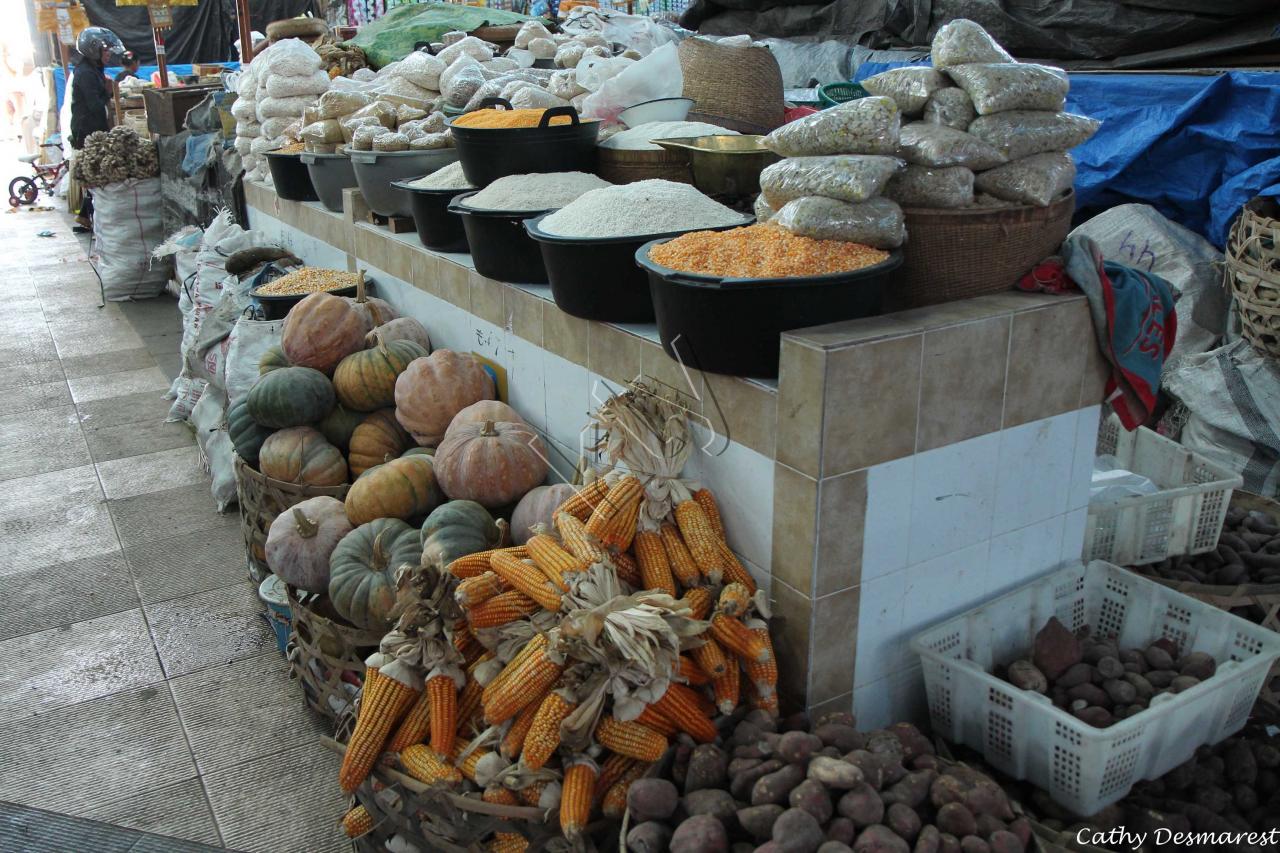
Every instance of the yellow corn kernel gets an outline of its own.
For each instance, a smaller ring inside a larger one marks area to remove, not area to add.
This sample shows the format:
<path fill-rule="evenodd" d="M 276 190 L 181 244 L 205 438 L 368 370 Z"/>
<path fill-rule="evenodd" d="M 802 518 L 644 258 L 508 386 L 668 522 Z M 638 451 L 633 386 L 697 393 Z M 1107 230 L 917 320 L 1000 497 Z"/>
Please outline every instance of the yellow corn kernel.
<path fill-rule="evenodd" d="M 670 524 L 663 524 L 660 529 L 660 534 L 666 553 L 671 571 L 684 587 L 688 588 L 695 587 L 702 582 L 702 577 L 697 565 L 681 537 L 677 528 Z"/>
<path fill-rule="evenodd" d="M 640 569 L 634 558 L 628 553 L 624 551 L 618 551 L 613 554 L 611 558 L 617 577 L 635 588 L 642 588 L 643 582 Z"/>
<path fill-rule="evenodd" d="M 749 662 L 767 662 L 771 655 L 767 646 L 743 624 L 741 620 L 730 617 L 722 613 L 712 615 L 709 633 L 724 649 Z"/>
<path fill-rule="evenodd" d="M 482 801 L 497 805 L 507 805 L 514 806 L 519 805 L 520 801 L 514 792 L 507 788 L 500 785 L 491 785 L 486 787 L 482 795 Z"/>
<path fill-rule="evenodd" d="M 591 534 L 581 520 L 571 514 L 559 513 L 553 517 L 565 549 L 575 556 L 590 564 L 604 561 L 607 554 L 598 539 Z"/>
<path fill-rule="evenodd" d="M 667 738 L 655 731 L 636 721 L 620 721 L 610 715 L 604 715 L 598 723 L 594 733 L 597 742 L 603 747 L 616 753 L 648 762 L 660 760 L 668 745 Z"/>
<path fill-rule="evenodd" d="M 639 507 L 643 497 L 643 487 L 639 480 L 632 476 L 625 476 L 616 482 L 602 501 L 593 511 L 586 524 L 587 531 L 596 537 L 605 547 L 626 550 L 635 533 L 635 521 L 638 517 Z M 631 518 L 631 530 L 627 529 L 627 518 Z"/>
<path fill-rule="evenodd" d="M 490 570 L 460 581 L 455 589 L 454 598 L 462 608 L 471 608 L 511 588 L 497 573 Z"/>
<path fill-rule="evenodd" d="M 530 538 L 526 544 L 534 564 L 562 591 L 569 590 L 563 576 L 588 569 L 590 563 L 571 554 L 550 536 L 543 534 L 537 534 Z"/>
<path fill-rule="evenodd" d="M 362 689 L 362 699 L 356 724 L 343 759 L 339 779 L 343 791 L 349 794 L 355 791 L 369 774 L 382 751 L 392 730 L 416 700 L 420 692 L 395 678 L 385 675 L 371 667 L 366 673 L 366 679 Z"/>
<path fill-rule="evenodd" d="M 746 614 L 752 603 L 751 593 L 745 586 L 739 583 L 728 583 L 722 588 L 718 602 L 719 610 L 730 617 L 739 618 L 745 618 Z"/>
<path fill-rule="evenodd" d="M 710 677 L 695 660 L 682 654 L 679 659 L 679 667 L 678 676 L 688 684 L 694 686 L 702 686 L 707 684 L 711 681 Z"/>
<path fill-rule="evenodd" d="M 518 590 L 513 589 L 495 596 L 481 603 L 470 610 L 468 616 L 472 629 L 477 629 L 502 626 L 532 614 L 538 610 L 540 606 L 537 602 Z"/>
<path fill-rule="evenodd" d="M 593 791 L 593 807 L 599 805 L 610 788 L 616 782 L 623 778 L 626 773 L 636 766 L 644 768 L 648 765 L 635 759 L 610 752 L 600 763 L 600 768 Z"/>
<path fill-rule="evenodd" d="M 400 755 L 400 763 L 408 774 L 419 781 L 428 784 L 439 784 L 447 786 L 455 786 L 461 784 L 463 778 L 458 769 L 448 764 L 427 746 L 419 744 L 408 747 Z"/>
<path fill-rule="evenodd" d="M 528 768 L 534 770 L 541 769 L 554 754 L 561 742 L 560 727 L 562 722 L 577 707 L 555 691 L 550 691 L 539 705 L 521 755 L 521 762 Z"/>
<path fill-rule="evenodd" d="M 675 581 L 662 539 L 658 533 L 650 531 L 638 531 L 633 542 L 633 549 L 640 571 L 643 589 L 662 591 L 673 597 L 677 596 Z"/>
<path fill-rule="evenodd" d="M 431 704 L 429 695 L 425 690 L 418 697 L 402 721 L 386 747 L 386 751 L 399 752 L 408 746 L 423 743 L 430 731 L 430 712 Z"/>
<path fill-rule="evenodd" d="M 460 579 L 470 578 L 483 573 L 491 568 L 490 561 L 494 553 L 505 553 L 520 560 L 529 556 L 525 546 L 514 546 L 506 548 L 494 549 L 464 556 L 456 559 L 448 565 L 447 571 Z"/>
<path fill-rule="evenodd" d="M 428 695 L 430 702 L 430 744 L 432 749 L 440 754 L 448 754 L 452 747 L 456 735 L 458 722 L 458 700 L 456 683 L 451 677 L 444 675 L 436 675 L 427 680 L 424 692 Z"/>
<path fill-rule="evenodd" d="M 620 777 L 609 786 L 602 800 L 601 807 L 604 816 L 613 819 L 621 819 L 627 808 L 627 796 L 630 786 L 648 770 L 649 763 L 643 762 L 636 762 L 623 773 Z"/>
<path fill-rule="evenodd" d="M 721 540 L 718 544 L 724 567 L 723 581 L 741 584 L 747 588 L 750 594 L 754 595 L 758 588 L 754 579 L 741 563 L 725 541 Z"/>
<path fill-rule="evenodd" d="M 725 674 L 712 681 L 716 708 L 722 714 L 727 715 L 732 713 L 740 703 L 740 693 L 741 671 L 737 661 L 733 661 L 727 668 Z"/>
<path fill-rule="evenodd" d="M 356 805 L 345 814 L 341 822 L 345 836 L 353 839 L 365 835 L 373 829 L 373 818 L 364 805 Z"/>
<path fill-rule="evenodd" d="M 558 613 L 561 603 L 561 593 L 553 586 L 544 573 L 532 564 L 500 553 L 494 555 L 491 562 L 492 568 L 500 577 L 514 588 L 533 600 L 546 610 Z"/>
<path fill-rule="evenodd" d="M 707 488 L 701 488 L 693 494 L 693 498 L 702 509 L 716 534 L 722 540 L 726 539 L 723 523 L 715 497 Z"/>
<path fill-rule="evenodd" d="M 713 583 L 719 583 L 724 571 L 723 559 L 718 544 L 721 540 L 699 504 L 693 500 L 686 500 L 676 506 L 674 513 L 680 534 L 701 574 Z"/>
<path fill-rule="evenodd" d="M 514 716 L 528 704 L 541 696 L 562 674 L 564 666 L 553 662 L 544 649 L 522 665 L 516 673 L 491 694 L 487 687 L 483 701 L 485 720 L 488 725 L 498 725 Z"/>
<path fill-rule="evenodd" d="M 580 488 L 557 508 L 556 513 L 566 513 L 584 522 L 588 519 L 595 508 L 604 498 L 609 490 L 609 485 L 604 479 L 600 478 Z"/>
<path fill-rule="evenodd" d="M 487 847 L 488 853 L 523 853 L 529 848 L 529 842 L 521 833 L 511 832 L 495 832 Z"/>
<path fill-rule="evenodd" d="M 594 783 L 598 773 L 596 766 L 589 760 L 582 760 L 567 767 L 564 772 L 559 815 L 561 830 L 567 839 L 574 842 L 579 838 L 587 825 L 590 813 Z"/>
<path fill-rule="evenodd" d="M 716 729 L 710 718 L 700 709 L 697 693 L 682 685 L 672 682 L 665 694 L 650 706 L 673 723 L 678 728 L 702 743 L 714 742 L 717 735 Z"/>

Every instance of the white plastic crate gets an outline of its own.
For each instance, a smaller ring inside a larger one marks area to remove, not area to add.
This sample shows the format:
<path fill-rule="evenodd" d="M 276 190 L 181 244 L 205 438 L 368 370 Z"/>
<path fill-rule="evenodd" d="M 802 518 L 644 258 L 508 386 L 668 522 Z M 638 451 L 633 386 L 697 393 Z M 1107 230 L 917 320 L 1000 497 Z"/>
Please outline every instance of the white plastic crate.
<path fill-rule="evenodd" d="M 1221 741 L 1243 727 L 1273 661 L 1280 656 L 1280 635 L 1106 562 L 1093 562 L 1087 567 L 1077 563 L 916 635 L 910 646 L 921 658 L 934 733 L 980 751 L 989 763 L 1016 778 L 1028 780 L 1049 792 L 1059 804 L 1085 817 L 1124 797 L 1136 781 L 1160 776 L 1189 759 L 1199 745 Z M 1144 647 L 1158 638 L 1170 638 L 1184 651 L 1206 651 L 1219 662 L 1215 676 L 1182 693 L 1158 696 L 1147 710 L 1105 729 L 1092 727 L 1053 705 L 1048 697 L 1021 689 L 990 674 L 995 667 L 1029 655 L 1036 632 L 1054 615 L 1072 631 L 1088 624 L 1097 636 L 1115 635 L 1121 647 Z"/>
<path fill-rule="evenodd" d="M 1203 457 L 1144 427 L 1132 432 L 1124 430 L 1114 414 L 1100 424 L 1097 453 L 1114 455 L 1121 467 L 1152 479 L 1161 490 L 1153 494 L 1096 502 L 1089 505 L 1083 553 L 1084 561 L 1102 560 L 1126 567 L 1157 562 L 1171 556 L 1202 553 L 1216 548 L 1232 491 L 1243 484 L 1242 477 L 1214 464 Z"/>

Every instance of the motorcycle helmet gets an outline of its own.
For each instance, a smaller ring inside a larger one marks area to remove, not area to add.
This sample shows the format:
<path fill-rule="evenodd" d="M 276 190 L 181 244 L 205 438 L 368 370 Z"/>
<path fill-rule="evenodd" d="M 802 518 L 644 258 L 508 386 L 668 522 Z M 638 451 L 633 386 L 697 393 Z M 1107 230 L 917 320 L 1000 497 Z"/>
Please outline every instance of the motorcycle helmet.
<path fill-rule="evenodd" d="M 83 30 L 77 38 L 76 49 L 81 55 L 96 61 L 101 55 L 101 49 L 106 48 L 114 59 L 120 59 L 125 53 L 125 47 L 117 35 L 109 29 L 103 27 L 91 26 Z"/>

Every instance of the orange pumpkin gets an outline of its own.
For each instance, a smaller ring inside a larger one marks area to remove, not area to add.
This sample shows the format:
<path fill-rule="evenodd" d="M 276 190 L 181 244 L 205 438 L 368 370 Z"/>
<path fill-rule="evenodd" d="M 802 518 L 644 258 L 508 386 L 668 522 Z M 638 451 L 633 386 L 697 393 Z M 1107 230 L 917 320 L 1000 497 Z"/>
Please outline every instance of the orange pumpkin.
<path fill-rule="evenodd" d="M 267 477 L 293 483 L 324 487 L 341 485 L 347 482 L 348 471 L 346 461 L 339 450 L 327 441 L 318 430 L 307 426 L 280 429 L 265 440 L 259 453 L 259 470 Z"/>
<path fill-rule="evenodd" d="M 455 415 L 465 407 L 480 400 L 489 400 L 494 398 L 494 384 L 489 374 L 472 355 L 442 349 L 411 362 L 396 380 L 395 392 L 396 418 L 420 445 L 433 445 L 440 441 Z"/>
<path fill-rule="evenodd" d="M 420 345 L 428 354 L 431 350 L 431 343 L 428 331 L 419 321 L 410 317 L 398 317 L 374 328 L 366 337 L 366 344 L 371 347 L 375 345 L 377 336 L 385 341 L 404 340 L 412 341 Z"/>
<path fill-rule="evenodd" d="M 357 283 L 357 294 L 354 298 L 346 297 L 347 301 L 355 307 L 367 320 L 370 328 L 380 326 L 400 316 L 396 310 L 385 300 L 367 295 L 364 273 L 361 269 Z"/>
<path fill-rule="evenodd" d="M 486 421 L 481 423 L 462 423 L 449 430 L 449 434 L 437 449 L 435 457 L 435 473 L 441 486 L 451 499 L 472 500 L 488 508 L 502 507 L 513 503 L 544 480 L 549 470 L 542 441 L 527 424 L 519 423 Z"/>
<path fill-rule="evenodd" d="M 369 414 L 353 431 L 349 444 L 348 460 L 353 477 L 358 477 L 369 469 L 398 457 L 413 444 L 412 439 L 396 419 L 394 409 L 388 408 Z"/>
<path fill-rule="evenodd" d="M 394 459 L 369 469 L 353 483 L 345 502 L 347 516 L 352 524 L 358 525 L 380 518 L 393 518 L 408 519 L 429 514 L 443 499 L 436 481 L 431 458 L 422 454 Z"/>
<path fill-rule="evenodd" d="M 317 291 L 307 296 L 294 306 L 286 316 L 282 331 L 281 348 L 291 364 L 314 368 L 326 374 L 332 374 L 336 366 L 347 356 L 364 348 L 364 340 L 371 327 L 367 317 L 348 299 Z"/>
<path fill-rule="evenodd" d="M 385 341 L 378 339 L 374 347 L 349 354 L 339 363 L 333 374 L 333 385 L 339 402 L 349 409 L 368 412 L 394 405 L 395 380 L 413 360 L 427 355 L 427 351 L 415 342 L 405 340 Z"/>

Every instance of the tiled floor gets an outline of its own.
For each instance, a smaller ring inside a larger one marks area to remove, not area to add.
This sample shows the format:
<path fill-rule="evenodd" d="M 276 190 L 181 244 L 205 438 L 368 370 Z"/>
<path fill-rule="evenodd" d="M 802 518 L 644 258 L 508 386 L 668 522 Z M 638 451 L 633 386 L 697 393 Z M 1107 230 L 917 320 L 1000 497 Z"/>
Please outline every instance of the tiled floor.
<path fill-rule="evenodd" d="M 0 214 L 0 253 L 7 263 L 0 290 L 0 545 L 0 801 L 33 808 L 0 807 L 0 850 L 72 849 L 42 838 L 42 828 L 97 839 L 73 849 L 129 850 L 118 830 L 88 822 L 44 821 L 50 811 L 234 850 L 313 853 L 346 849 L 335 824 L 346 804 L 336 785 L 337 760 L 316 742 L 326 726 L 304 708 L 246 576 L 238 516 L 217 514 L 189 427 L 163 422 L 169 404 L 161 396 L 179 367 L 180 313 L 172 297 L 98 307 L 99 285 L 66 216 L 59 213 Z M 181 849 L 153 839 L 148 849 Z"/>

